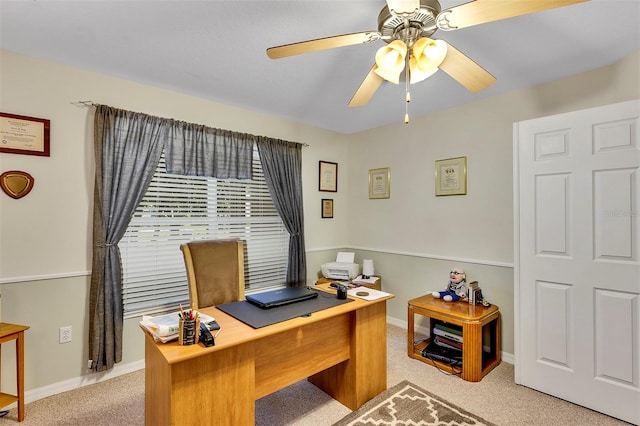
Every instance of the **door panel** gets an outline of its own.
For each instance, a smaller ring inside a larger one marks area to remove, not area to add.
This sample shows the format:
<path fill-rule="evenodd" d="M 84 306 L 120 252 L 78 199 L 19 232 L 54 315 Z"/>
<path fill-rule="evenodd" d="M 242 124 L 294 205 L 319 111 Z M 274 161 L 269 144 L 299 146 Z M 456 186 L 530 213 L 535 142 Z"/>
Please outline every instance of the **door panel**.
<path fill-rule="evenodd" d="M 570 188 L 570 174 L 546 174 L 536 176 L 535 188 L 536 200 L 535 208 L 536 218 L 536 253 L 549 255 L 562 256 L 569 255 L 567 242 L 570 240 L 567 215 L 568 211 L 568 195 Z"/>
<path fill-rule="evenodd" d="M 640 271 L 639 250 L 640 230 L 640 100 L 521 122 L 514 125 L 515 216 L 516 340 L 516 382 L 633 423 L 640 424 Z"/>

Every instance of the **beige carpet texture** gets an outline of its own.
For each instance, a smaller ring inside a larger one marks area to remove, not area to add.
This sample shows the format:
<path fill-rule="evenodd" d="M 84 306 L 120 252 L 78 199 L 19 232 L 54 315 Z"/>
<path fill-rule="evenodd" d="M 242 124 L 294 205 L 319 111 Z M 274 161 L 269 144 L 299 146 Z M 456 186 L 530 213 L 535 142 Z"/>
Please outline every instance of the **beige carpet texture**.
<path fill-rule="evenodd" d="M 406 341 L 407 330 L 393 326 L 388 326 L 388 353 L 387 384 L 389 389 L 405 381 L 412 383 L 435 397 L 446 401 L 490 423 L 498 425 L 591 425 L 629 425 L 624 422 L 536 391 L 514 384 L 514 365 L 503 362 L 479 382 L 473 383 L 443 373 L 431 366 L 407 356 Z M 14 407 L 5 418 L 0 418 L 0 425 L 46 426 L 50 425 L 107 426 L 120 425 L 135 426 L 144 425 L 144 371 L 141 370 L 109 380 L 35 401 L 26 405 L 25 422 L 17 423 L 17 411 Z M 304 380 L 256 401 L 256 426 L 294 425 L 307 426 L 330 426 L 350 415 L 351 411 L 311 384 Z M 210 425 L 215 425 L 215 419 L 211 419 Z"/>

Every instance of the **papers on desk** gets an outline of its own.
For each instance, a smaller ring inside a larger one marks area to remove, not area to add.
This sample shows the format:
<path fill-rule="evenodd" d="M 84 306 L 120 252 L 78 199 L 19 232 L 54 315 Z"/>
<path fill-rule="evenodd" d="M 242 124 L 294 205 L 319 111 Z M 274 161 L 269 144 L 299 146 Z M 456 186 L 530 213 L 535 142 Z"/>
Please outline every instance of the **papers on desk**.
<path fill-rule="evenodd" d="M 391 294 L 381 291 L 364 287 L 355 287 L 357 288 L 349 289 L 347 292 L 348 295 L 370 301 L 375 300 L 389 296 Z"/>
<path fill-rule="evenodd" d="M 371 276 L 368 278 L 364 278 L 361 274 L 354 279 L 350 281 L 353 283 L 357 283 L 374 284 L 377 280 L 378 282 L 379 277 L 375 276 Z"/>
<path fill-rule="evenodd" d="M 173 313 L 157 316 L 153 316 L 143 315 L 142 319 L 139 324 L 152 335 L 156 342 L 166 343 L 177 339 L 179 334 L 179 318 L 180 313 L 178 311 Z M 205 314 L 199 313 L 200 321 L 206 323 L 214 320 L 214 318 Z"/>

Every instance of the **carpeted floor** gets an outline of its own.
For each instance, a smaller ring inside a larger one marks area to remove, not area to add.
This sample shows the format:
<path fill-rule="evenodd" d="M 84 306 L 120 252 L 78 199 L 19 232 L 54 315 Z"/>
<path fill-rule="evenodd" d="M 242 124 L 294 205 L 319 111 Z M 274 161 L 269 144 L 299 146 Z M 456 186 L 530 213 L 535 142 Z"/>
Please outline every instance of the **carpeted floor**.
<path fill-rule="evenodd" d="M 628 424 L 612 418 L 536 391 L 514 384 L 514 367 L 504 362 L 479 382 L 471 383 L 454 376 L 447 375 L 428 365 L 408 357 L 406 353 L 406 330 L 393 326 L 388 326 L 388 359 L 387 378 L 388 388 L 406 380 L 439 397 L 497 425 L 548 425 L 557 426 L 572 425 L 611 426 Z M 144 424 L 144 371 L 138 371 L 103 382 L 46 398 L 27 404 L 24 426 L 75 425 L 81 426 L 120 425 L 135 426 Z M 303 426 L 315 426 L 332 425 L 352 412 L 307 381 L 302 381 L 256 401 L 256 426 L 298 425 Z M 0 418 L 0 425 L 17 425 L 17 413 L 14 407 L 5 418 Z"/>

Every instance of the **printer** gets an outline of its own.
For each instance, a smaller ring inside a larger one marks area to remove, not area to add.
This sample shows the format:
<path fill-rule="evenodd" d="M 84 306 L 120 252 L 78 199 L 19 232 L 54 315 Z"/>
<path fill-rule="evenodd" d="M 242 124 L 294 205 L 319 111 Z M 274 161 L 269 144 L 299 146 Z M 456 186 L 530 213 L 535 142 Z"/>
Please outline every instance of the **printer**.
<path fill-rule="evenodd" d="M 321 266 L 322 273 L 325 278 L 340 280 L 350 280 L 356 277 L 359 272 L 359 265 L 353 262 L 356 254 L 347 252 L 338 252 L 335 262 L 331 262 L 323 264 Z"/>

